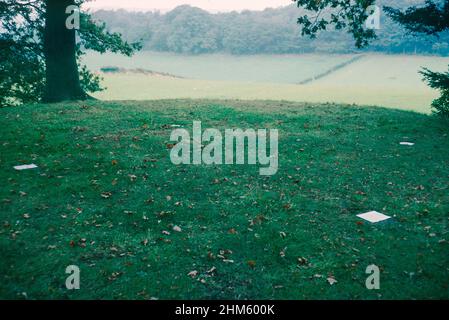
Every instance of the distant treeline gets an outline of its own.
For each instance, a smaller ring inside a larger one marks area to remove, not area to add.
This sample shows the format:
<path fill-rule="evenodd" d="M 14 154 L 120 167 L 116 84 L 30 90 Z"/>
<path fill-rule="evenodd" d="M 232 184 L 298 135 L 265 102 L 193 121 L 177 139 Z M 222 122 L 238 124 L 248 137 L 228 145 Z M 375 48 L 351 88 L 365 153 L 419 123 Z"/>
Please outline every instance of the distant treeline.
<path fill-rule="evenodd" d="M 353 39 L 347 33 L 340 31 L 323 32 L 314 40 L 300 36 L 300 28 L 296 23 L 297 19 L 301 14 L 301 10 L 294 5 L 276 9 L 267 9 L 263 11 L 249 11 L 213 14 L 200 9 L 184 5 L 164 14 L 157 12 L 128 12 L 124 10 L 113 11 L 101 10 L 94 13 L 94 17 L 104 21 L 112 31 L 120 32 L 128 40 L 133 41 L 141 39 L 146 50 L 191 54 L 214 53 L 253 54 L 329 53 L 351 53 L 356 52 Z M 378 32 L 378 39 L 363 51 L 374 51 L 388 53 L 409 53 L 449 55 L 449 33 L 439 38 L 433 38 L 426 36 L 409 34 L 383 14 L 381 18 L 381 28 Z M 419 2 L 419 0 L 383 0 L 382 4 L 406 8 L 413 2 Z"/>

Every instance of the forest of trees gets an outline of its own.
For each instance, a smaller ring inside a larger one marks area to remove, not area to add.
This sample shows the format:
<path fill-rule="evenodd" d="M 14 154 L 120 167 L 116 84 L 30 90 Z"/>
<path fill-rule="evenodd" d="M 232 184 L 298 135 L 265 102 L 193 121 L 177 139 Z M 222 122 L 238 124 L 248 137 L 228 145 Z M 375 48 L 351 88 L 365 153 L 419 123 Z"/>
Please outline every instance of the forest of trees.
<path fill-rule="evenodd" d="M 203 10 L 185 5 L 176 8 L 168 13 L 152 12 L 129 12 L 122 10 L 113 11 L 103 10 L 98 11 L 93 14 L 94 18 L 105 21 L 111 30 L 122 34 L 126 40 L 132 41 L 142 40 L 145 50 L 159 51 L 191 54 L 214 53 L 251 54 L 281 54 L 318 52 L 323 53 L 346 53 L 355 52 L 354 41 L 351 35 L 341 31 L 333 31 L 320 33 L 317 38 L 312 40 L 307 37 L 302 37 L 300 28 L 296 22 L 302 11 L 293 5 L 276 9 L 267 9 L 263 11 L 248 11 L 213 14 Z M 378 38 L 372 42 L 365 50 L 389 53 L 407 53 L 449 55 L 449 33 L 442 33 L 439 38 L 420 34 L 411 34 L 384 14 L 381 14 L 381 29 L 376 31 Z M 384 0 L 381 5 L 389 5 L 399 8 L 405 8 L 409 6 L 411 1 L 401 0 Z"/>

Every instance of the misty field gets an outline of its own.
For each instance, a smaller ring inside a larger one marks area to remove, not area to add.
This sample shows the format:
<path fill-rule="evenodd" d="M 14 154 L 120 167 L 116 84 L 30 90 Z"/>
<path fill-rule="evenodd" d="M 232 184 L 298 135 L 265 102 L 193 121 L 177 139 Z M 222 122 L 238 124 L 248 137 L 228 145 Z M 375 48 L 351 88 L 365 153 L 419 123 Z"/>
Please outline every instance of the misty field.
<path fill-rule="evenodd" d="M 423 67 L 441 71 L 446 70 L 449 63 L 449 58 L 429 56 L 396 56 L 369 54 L 365 55 L 321 55 L 317 54 L 297 55 L 260 55 L 250 56 L 206 55 L 194 56 L 145 52 L 137 55 L 131 59 L 114 55 L 103 56 L 96 54 L 88 54 L 85 59 L 87 65 L 97 71 L 104 67 L 116 67 L 125 68 L 129 72 L 110 73 L 102 74 L 107 90 L 94 96 L 106 100 L 147 100 L 176 98 L 266 100 L 281 100 L 319 103 L 332 102 L 363 105 L 381 106 L 430 113 L 430 102 L 439 94 L 423 83 L 418 71 Z M 149 75 L 135 70 L 140 69 L 161 73 Z"/>

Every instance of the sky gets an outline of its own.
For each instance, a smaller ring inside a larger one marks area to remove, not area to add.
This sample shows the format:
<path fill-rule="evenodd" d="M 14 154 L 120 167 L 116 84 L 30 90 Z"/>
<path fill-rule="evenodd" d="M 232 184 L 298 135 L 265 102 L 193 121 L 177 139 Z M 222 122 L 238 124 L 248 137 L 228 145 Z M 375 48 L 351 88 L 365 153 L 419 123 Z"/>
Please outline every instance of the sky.
<path fill-rule="evenodd" d="M 262 10 L 266 8 L 274 8 L 291 4 L 293 0 L 95 0 L 84 5 L 85 8 L 89 8 L 94 10 L 99 9 L 124 9 L 136 11 L 144 11 L 153 10 L 168 11 L 178 6 L 187 4 L 193 6 L 212 12 L 234 11 L 233 10 L 239 11 L 247 9 L 252 10 Z"/>

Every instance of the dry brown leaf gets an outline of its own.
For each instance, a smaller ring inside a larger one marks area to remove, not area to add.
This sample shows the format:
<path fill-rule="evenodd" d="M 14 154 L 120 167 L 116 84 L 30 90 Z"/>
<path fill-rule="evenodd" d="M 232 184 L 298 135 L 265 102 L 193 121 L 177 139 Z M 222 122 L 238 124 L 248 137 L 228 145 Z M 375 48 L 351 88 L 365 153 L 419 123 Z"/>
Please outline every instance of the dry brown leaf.
<path fill-rule="evenodd" d="M 306 265 L 308 264 L 308 260 L 307 259 L 303 257 L 299 257 L 298 260 L 298 264 L 301 265 Z"/>
<path fill-rule="evenodd" d="M 206 273 L 211 274 L 212 274 L 217 270 L 216 267 L 212 267 L 210 270 L 206 271 Z"/>
<path fill-rule="evenodd" d="M 333 285 L 337 283 L 338 281 L 332 276 L 331 276 L 327 278 L 328 283 L 331 285 Z"/>
<path fill-rule="evenodd" d="M 225 263 L 232 263 L 230 264 L 234 263 L 234 260 L 227 259 L 223 259 L 225 260 L 221 260 Z"/>
<path fill-rule="evenodd" d="M 110 192 L 103 192 L 101 195 L 102 198 L 107 199 L 111 197 L 112 195 L 112 193 Z"/>
<path fill-rule="evenodd" d="M 188 276 L 190 276 L 192 278 L 196 278 L 198 274 L 198 271 L 195 270 L 190 272 L 189 271 Z"/>

